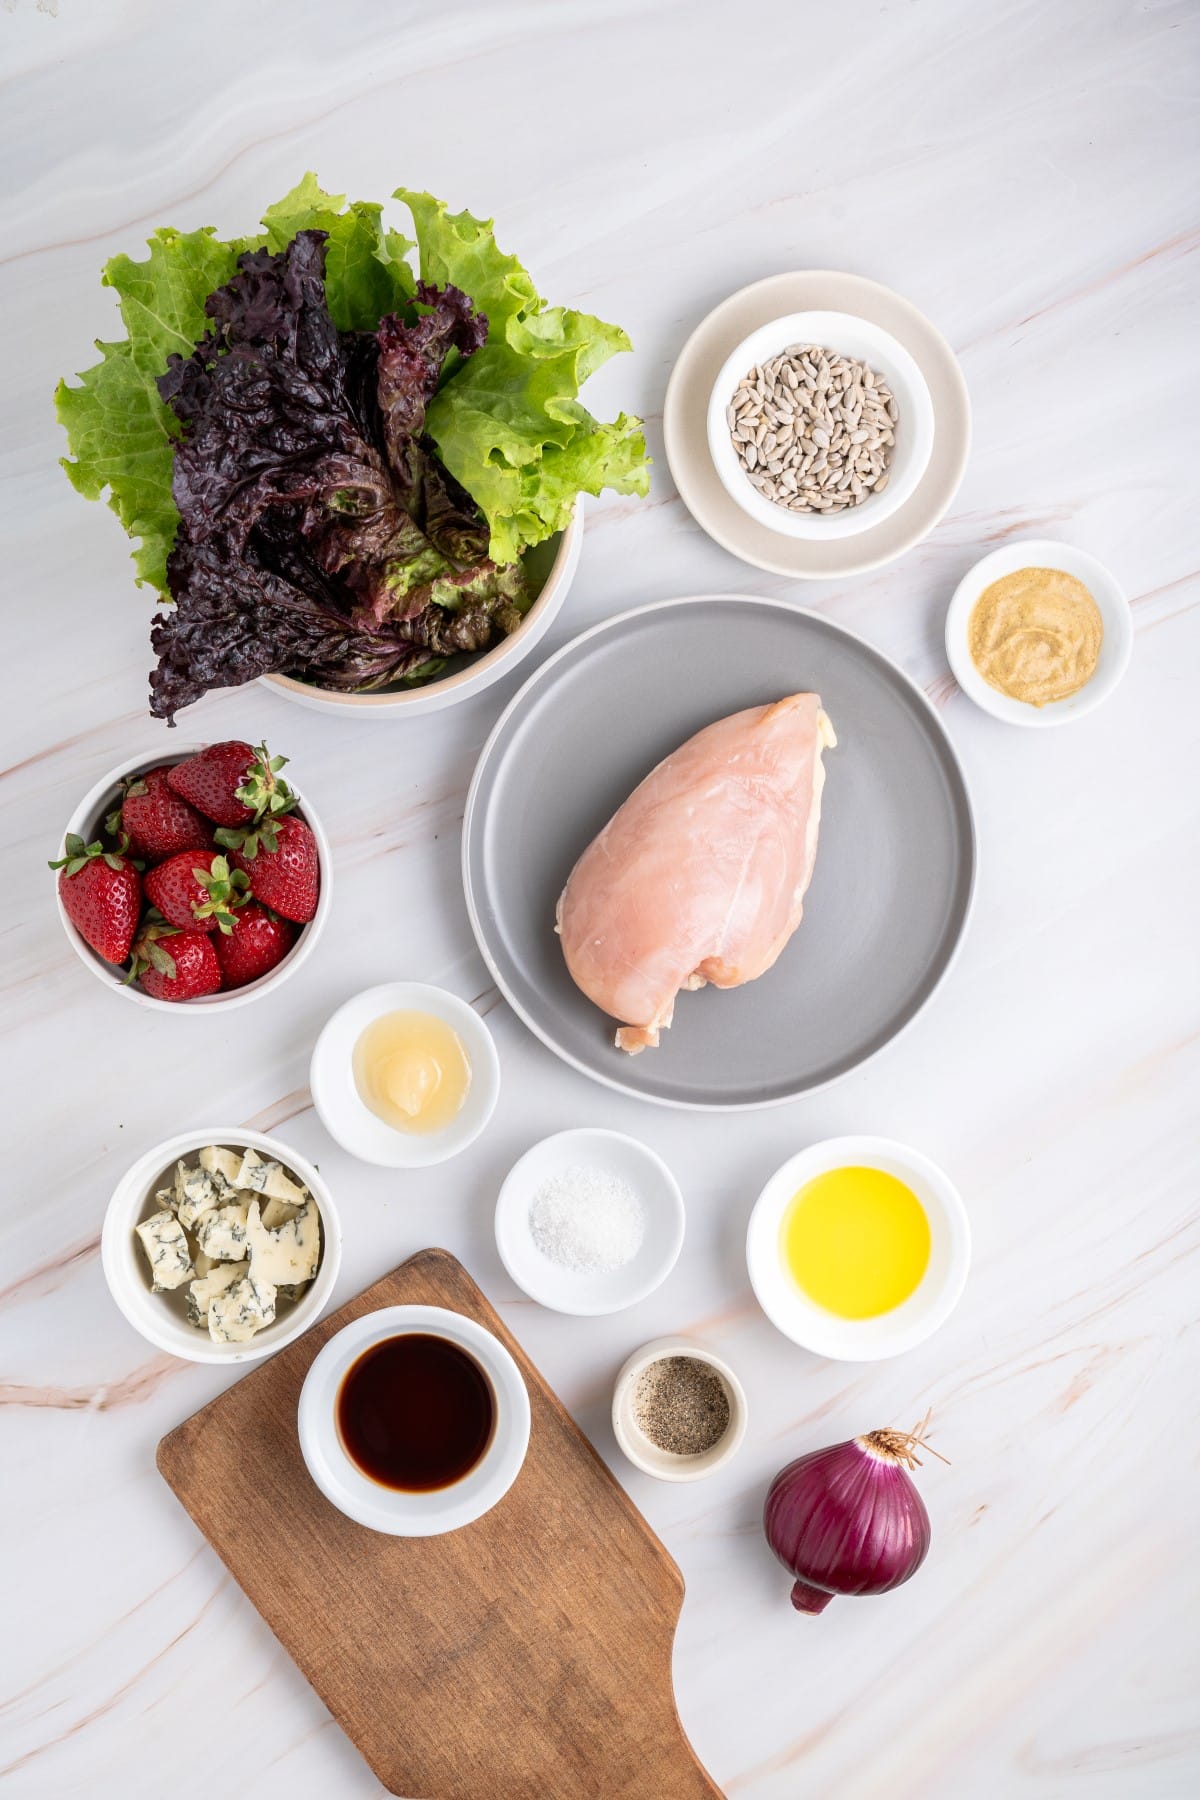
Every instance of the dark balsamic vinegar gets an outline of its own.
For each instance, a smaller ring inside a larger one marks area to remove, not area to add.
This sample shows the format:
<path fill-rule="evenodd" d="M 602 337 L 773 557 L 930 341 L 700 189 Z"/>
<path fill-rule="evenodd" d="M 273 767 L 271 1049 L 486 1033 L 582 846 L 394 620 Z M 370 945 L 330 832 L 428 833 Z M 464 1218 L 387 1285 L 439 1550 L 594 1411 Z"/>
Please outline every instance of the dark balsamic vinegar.
<path fill-rule="evenodd" d="M 389 1338 L 365 1351 L 346 1373 L 337 1396 L 337 1425 L 345 1451 L 364 1474 L 384 1486 L 398 1491 L 425 1492 L 446 1488 L 465 1477 L 480 1461 L 490 1442 L 495 1420 L 495 1401 L 490 1382 L 474 1358 L 449 1340 L 432 1334 L 410 1333 Z"/>

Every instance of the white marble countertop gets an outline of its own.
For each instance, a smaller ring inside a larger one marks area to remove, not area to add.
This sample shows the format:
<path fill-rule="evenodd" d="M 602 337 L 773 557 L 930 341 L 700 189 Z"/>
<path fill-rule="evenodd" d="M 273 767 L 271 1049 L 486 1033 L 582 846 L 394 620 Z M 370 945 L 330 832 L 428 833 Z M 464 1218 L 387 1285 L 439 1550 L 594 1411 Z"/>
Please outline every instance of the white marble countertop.
<path fill-rule="evenodd" d="M 688 1586 L 675 1654 L 678 1708 L 701 1759 L 736 1800 L 1181 1797 L 1200 1788 L 1200 1563 L 1195 1556 L 1198 740 L 1200 657 L 1194 485 L 1197 14 L 1185 4 L 1082 0 L 986 7 L 960 0 L 719 5 L 713 0 L 499 0 L 494 4 L 5 0 L 0 12 L 0 340 L 4 354 L 4 1169 L 0 1277 L 0 1790 L 23 1800 L 155 1800 L 215 1791 L 193 1746 L 213 1741 L 246 1793 L 358 1800 L 381 1789 L 154 1472 L 154 1444 L 227 1378 L 150 1352 L 107 1297 L 96 1245 L 109 1190 L 143 1146 L 221 1115 L 280 1130 L 337 1185 L 347 1228 L 339 1301 L 420 1246 L 442 1242 L 463 1258 L 677 1558 Z M 111 327 L 98 267 L 161 223 L 243 230 L 309 166 L 332 188 L 374 199 L 403 181 L 492 214 L 547 293 L 624 323 L 637 347 L 596 380 L 594 401 L 644 412 L 657 458 L 651 501 L 593 505 L 579 577 L 547 647 L 630 603 L 694 591 L 783 594 L 863 632 L 935 697 L 974 787 L 982 849 L 978 910 L 954 976 L 903 1040 L 857 1075 L 804 1103 L 733 1120 L 672 1114 L 602 1091 L 552 1060 L 489 990 L 459 895 L 457 830 L 474 755 L 516 680 L 428 722 L 353 728 L 255 688 L 209 700 L 192 716 L 193 736 L 269 735 L 330 823 L 340 877 L 335 923 L 302 975 L 269 1002 L 220 1018 L 145 1016 L 105 995 L 64 943 L 45 866 L 76 797 L 118 758 L 163 743 L 145 708 L 147 614 L 114 519 L 75 496 L 60 472 L 50 390 Z M 855 581 L 800 589 L 741 565 L 705 538 L 676 499 L 660 450 L 661 397 L 676 348 L 712 303 L 752 278 L 796 266 L 845 267 L 898 287 L 938 322 L 961 357 L 976 409 L 973 458 L 950 516 L 900 563 Z M 974 1271 L 959 1311 L 935 1340 L 891 1365 L 824 1365 L 779 1337 L 751 1301 L 740 1248 L 760 1182 L 795 1147 L 845 1129 L 897 1135 L 943 1162 L 966 1194 L 975 1233 Z M 307 1101 L 307 1052 L 320 1022 L 349 993 L 389 973 L 440 980 L 487 1009 L 504 1061 L 504 1095 L 489 1133 L 453 1166 L 403 1178 L 358 1166 L 329 1144 Z M 590 1121 L 633 1130 L 669 1158 L 687 1194 L 689 1240 L 669 1283 L 629 1313 L 589 1322 L 543 1312 L 514 1291 L 493 1248 L 490 1211 L 502 1172 L 543 1130 Z M 956 578 L 990 544 L 1028 533 L 1069 538 L 1113 566 L 1134 598 L 1138 637 L 1129 677 L 1104 710 L 1063 733 L 1020 733 L 983 716 L 952 688 L 939 636 Z M 950 1466 L 921 1473 L 935 1533 L 929 1563 L 902 1593 L 801 1620 L 758 1531 L 765 1482 L 793 1454 L 929 1408 Z M 605 1419 L 611 1378 L 628 1349 L 676 1328 L 698 1334 L 738 1367 L 751 1397 L 751 1432 L 735 1464 L 705 1485 L 660 1487 L 622 1463 Z M 394 921 L 384 968 L 364 939 Z"/>

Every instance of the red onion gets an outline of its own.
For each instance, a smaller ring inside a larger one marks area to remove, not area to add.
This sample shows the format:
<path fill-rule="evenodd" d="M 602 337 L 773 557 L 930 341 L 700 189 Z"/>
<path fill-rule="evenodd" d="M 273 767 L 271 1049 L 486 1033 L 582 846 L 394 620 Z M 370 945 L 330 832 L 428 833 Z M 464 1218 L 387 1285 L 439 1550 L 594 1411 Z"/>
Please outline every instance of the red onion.
<path fill-rule="evenodd" d="M 775 1477 L 764 1504 L 764 1530 L 775 1555 L 796 1578 L 790 1597 L 796 1610 L 818 1615 L 835 1595 L 879 1594 L 901 1585 L 915 1573 L 930 1547 L 930 1521 L 925 1507 L 906 1470 L 920 1463 L 914 1451 L 921 1446 L 924 1423 L 911 1433 L 885 1429 L 811 1453 L 792 1462 Z"/>

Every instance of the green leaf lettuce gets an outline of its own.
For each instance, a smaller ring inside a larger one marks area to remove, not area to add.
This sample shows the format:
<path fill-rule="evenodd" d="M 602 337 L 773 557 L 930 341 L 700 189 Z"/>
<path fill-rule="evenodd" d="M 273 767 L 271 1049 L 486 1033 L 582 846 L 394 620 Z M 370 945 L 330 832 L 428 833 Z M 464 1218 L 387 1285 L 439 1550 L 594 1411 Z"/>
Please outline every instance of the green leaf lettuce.
<path fill-rule="evenodd" d="M 488 343 L 445 381 L 428 409 L 427 426 L 444 463 L 475 499 L 489 520 L 492 558 L 511 562 L 522 550 L 564 528 L 579 492 L 598 494 L 604 487 L 643 496 L 648 490 L 649 473 L 640 421 L 622 414 L 611 425 L 598 422 L 577 399 L 584 381 L 613 355 L 632 346 L 623 330 L 571 309 L 545 307 L 525 269 L 496 246 L 491 224 L 464 212 L 454 215 L 431 195 L 400 189 L 395 196 L 407 204 L 414 220 L 422 279 L 462 287 L 489 319 Z"/>
<path fill-rule="evenodd" d="M 60 381 L 55 397 L 57 417 L 67 431 L 72 457 L 62 463 L 75 488 L 91 500 L 109 491 L 109 504 L 129 534 L 142 540 L 134 555 L 137 579 L 167 594 L 166 561 L 179 520 L 171 492 L 173 445 L 179 429 L 157 393 L 156 381 L 173 350 L 187 356 L 208 325 L 203 305 L 208 295 L 235 272 L 237 256 L 251 241 L 222 243 L 210 227 L 187 235 L 168 228 L 156 232 L 148 244 L 149 257 L 138 263 L 121 254 L 108 262 L 101 279 L 118 293 L 127 339 L 118 343 L 96 343 L 103 360 L 81 375 L 79 388 Z"/>

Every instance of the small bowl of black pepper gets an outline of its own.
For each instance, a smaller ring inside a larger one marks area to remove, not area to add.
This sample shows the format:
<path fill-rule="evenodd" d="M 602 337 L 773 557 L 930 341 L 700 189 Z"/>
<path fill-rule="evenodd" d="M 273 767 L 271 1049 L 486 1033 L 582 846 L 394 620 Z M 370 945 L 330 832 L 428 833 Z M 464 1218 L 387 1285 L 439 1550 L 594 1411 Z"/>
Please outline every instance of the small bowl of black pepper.
<path fill-rule="evenodd" d="M 616 1379 L 612 1413 L 614 1434 L 623 1452 L 640 1471 L 666 1481 L 692 1481 L 714 1473 L 736 1454 L 746 1430 L 747 1404 L 743 1387 L 731 1368 L 710 1350 L 683 1338 L 662 1338 L 644 1346 L 626 1361 Z"/>

